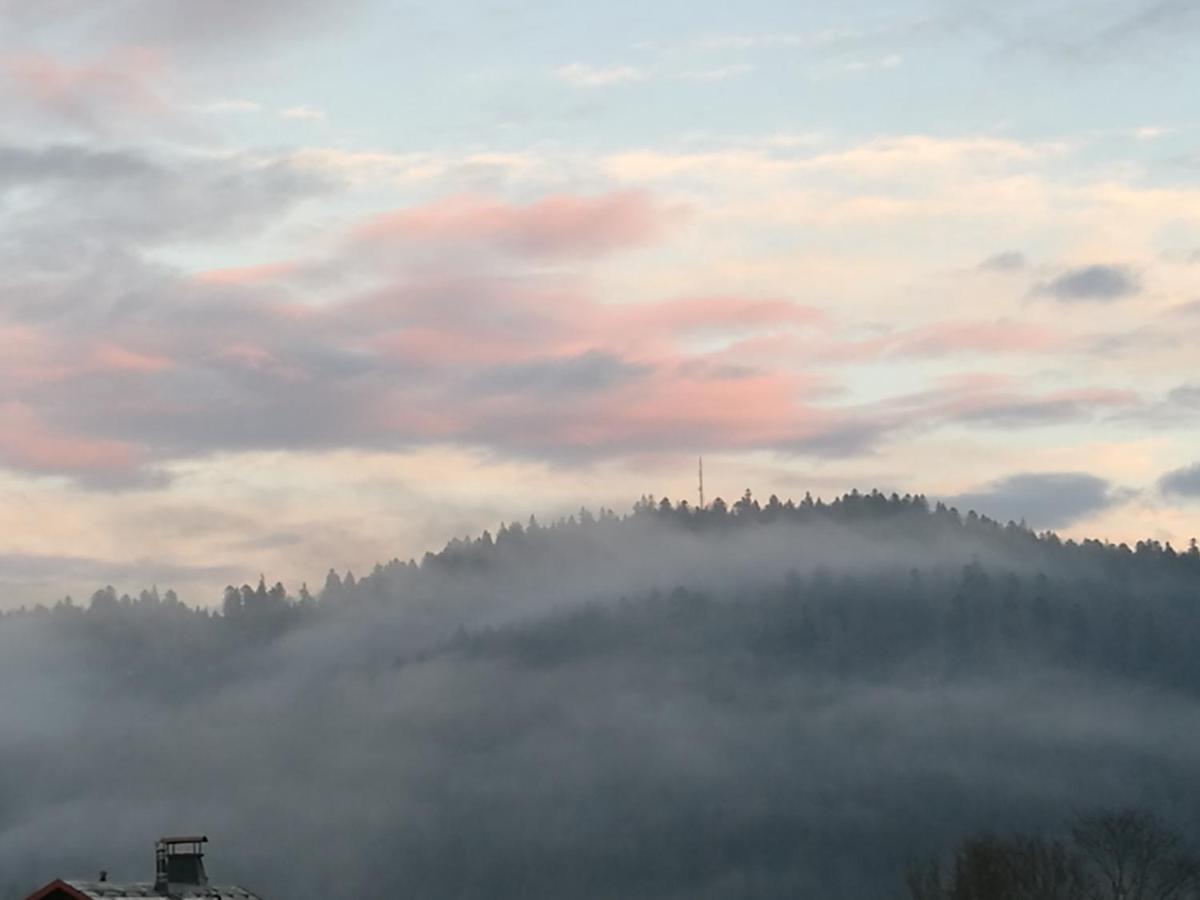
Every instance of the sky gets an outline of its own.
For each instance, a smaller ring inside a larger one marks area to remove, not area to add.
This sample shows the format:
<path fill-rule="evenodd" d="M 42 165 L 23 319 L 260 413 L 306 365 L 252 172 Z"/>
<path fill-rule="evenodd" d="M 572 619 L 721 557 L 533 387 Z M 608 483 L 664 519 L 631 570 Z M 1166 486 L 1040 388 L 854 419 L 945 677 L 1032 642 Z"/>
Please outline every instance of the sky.
<path fill-rule="evenodd" d="M 774 2 L 404 3 L 373 0 L 0 0 L 0 607 L 86 597 L 99 586 L 175 588 L 190 604 L 218 604 L 222 585 L 267 578 L 319 586 L 329 566 L 359 572 L 531 514 L 551 519 L 585 506 L 627 509 L 642 493 L 695 501 L 697 456 L 704 456 L 707 495 L 834 495 L 853 488 L 918 493 L 1071 536 L 1186 543 L 1200 528 L 1200 5 L 1188 0 Z"/>

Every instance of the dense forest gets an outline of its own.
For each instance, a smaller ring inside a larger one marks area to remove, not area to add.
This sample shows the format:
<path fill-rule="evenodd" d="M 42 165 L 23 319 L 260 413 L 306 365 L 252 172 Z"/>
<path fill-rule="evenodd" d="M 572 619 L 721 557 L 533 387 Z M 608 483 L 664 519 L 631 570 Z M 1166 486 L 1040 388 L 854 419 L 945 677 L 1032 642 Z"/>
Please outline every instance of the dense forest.
<path fill-rule="evenodd" d="M 130 597 L 105 586 L 87 601 L 11 611 L 0 617 L 0 692 L 7 725 L 0 736 L 0 897 L 18 897 L 41 880 L 108 869 L 116 879 L 146 877 L 145 846 L 161 832 L 203 830 L 214 838 L 211 874 L 277 896 L 378 895 L 381 880 L 417 897 L 903 897 L 915 861 L 945 858 L 965 835 L 983 830 L 1053 836 L 1066 815 L 1097 808 L 1145 808 L 1189 842 L 1200 832 L 1200 549 L 1065 540 L 907 496 L 852 493 L 834 500 L 758 501 L 748 492 L 731 506 L 719 500 L 702 509 L 644 497 L 629 514 L 584 511 L 553 524 L 509 524 L 412 561 L 392 560 L 359 577 L 334 572 L 312 589 L 267 579 L 228 589 L 214 606 L 194 608 L 152 587 Z M 953 895 L 940 881 L 925 896 Z"/>

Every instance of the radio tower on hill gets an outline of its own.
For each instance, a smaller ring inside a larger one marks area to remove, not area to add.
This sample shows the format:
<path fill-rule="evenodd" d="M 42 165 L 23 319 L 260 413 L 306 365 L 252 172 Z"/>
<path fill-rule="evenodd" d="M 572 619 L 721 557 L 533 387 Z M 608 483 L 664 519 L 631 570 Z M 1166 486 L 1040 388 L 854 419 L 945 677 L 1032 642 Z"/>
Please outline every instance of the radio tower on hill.
<path fill-rule="evenodd" d="M 704 510 L 705 507 L 704 482 L 703 461 L 702 456 L 700 456 L 698 464 L 698 491 L 699 507 Z"/>

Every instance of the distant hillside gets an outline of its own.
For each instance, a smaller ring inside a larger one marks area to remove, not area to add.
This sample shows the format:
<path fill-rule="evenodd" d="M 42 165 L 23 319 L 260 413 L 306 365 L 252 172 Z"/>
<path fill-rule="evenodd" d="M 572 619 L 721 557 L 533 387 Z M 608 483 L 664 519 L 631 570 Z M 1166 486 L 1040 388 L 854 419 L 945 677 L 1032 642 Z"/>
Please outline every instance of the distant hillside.
<path fill-rule="evenodd" d="M 18 726 L 0 732 L 2 770 L 22 776 L 0 782 L 0 871 L 10 893 L 68 870 L 137 876 L 146 832 L 200 829 L 221 837 L 221 879 L 249 883 L 268 896 L 371 895 L 380 859 L 389 859 L 389 882 L 417 897 L 889 897 L 898 895 L 906 862 L 942 853 L 968 831 L 1052 828 L 1072 811 L 1104 805 L 1149 808 L 1193 839 L 1200 829 L 1200 553 L 1195 547 L 1077 543 L 905 497 L 853 493 L 834 501 L 758 502 L 748 493 L 736 503 L 698 510 L 645 497 L 629 515 L 584 512 L 552 525 L 509 525 L 409 563 L 394 560 L 359 578 L 331 573 L 321 588 L 229 587 L 219 611 L 189 609 L 168 592 L 127 597 L 102 589 L 86 604 L 9 614 L 0 621 L 0 700 Z"/>

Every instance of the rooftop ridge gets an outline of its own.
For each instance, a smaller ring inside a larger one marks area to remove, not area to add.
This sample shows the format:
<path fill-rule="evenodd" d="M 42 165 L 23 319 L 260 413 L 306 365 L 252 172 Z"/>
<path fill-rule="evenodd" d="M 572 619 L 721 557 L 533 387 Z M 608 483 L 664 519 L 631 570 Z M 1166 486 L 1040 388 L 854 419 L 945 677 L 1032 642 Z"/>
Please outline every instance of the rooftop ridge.
<path fill-rule="evenodd" d="M 259 896 L 243 888 L 232 885 L 171 885 L 170 894 L 158 890 L 153 882 L 121 882 L 71 879 L 64 879 L 63 883 L 88 897 L 106 900 L 120 900 L 124 898 L 157 898 L 168 897 L 189 900 L 204 898 L 215 900 L 260 900 Z"/>

